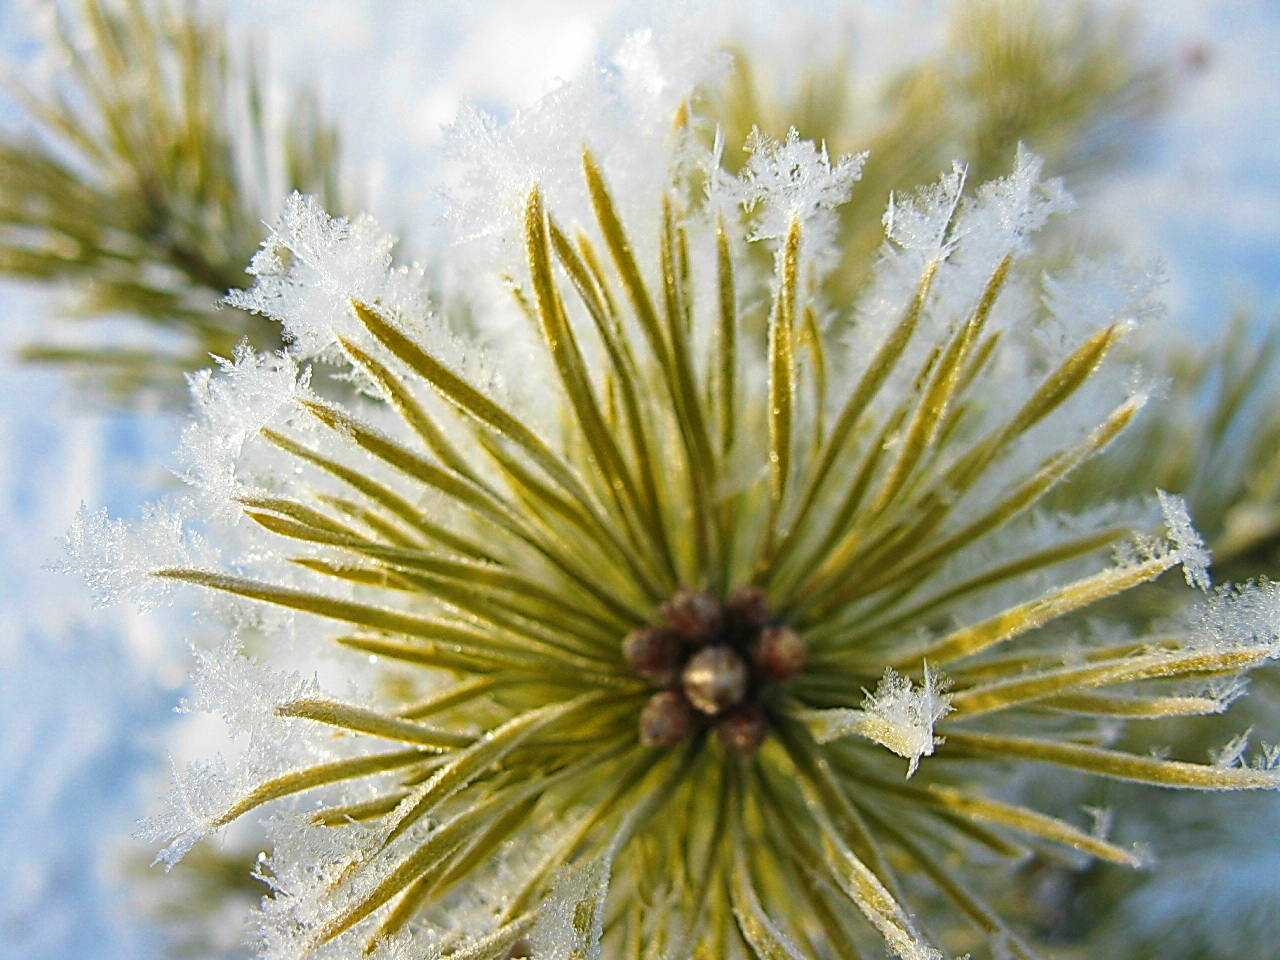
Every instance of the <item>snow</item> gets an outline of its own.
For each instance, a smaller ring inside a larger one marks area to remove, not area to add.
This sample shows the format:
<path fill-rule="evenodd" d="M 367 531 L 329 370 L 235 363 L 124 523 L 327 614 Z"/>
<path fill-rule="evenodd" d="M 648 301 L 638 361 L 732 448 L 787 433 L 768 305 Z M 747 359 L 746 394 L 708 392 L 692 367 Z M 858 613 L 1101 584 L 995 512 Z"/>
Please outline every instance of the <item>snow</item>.
<path fill-rule="evenodd" d="M 89 586 L 98 605 L 108 605 L 123 601 L 133 601 L 144 612 L 169 599 L 172 592 L 171 582 L 151 577 L 151 572 L 168 567 L 209 569 L 218 566 L 219 550 L 186 526 L 192 511 L 189 501 L 156 501 L 143 506 L 140 520 L 134 523 L 110 519 L 105 509 L 92 512 L 83 504 L 62 543 L 68 559 L 51 565 L 54 570 L 80 576 Z"/>
<path fill-rule="evenodd" d="M 1280 656 L 1280 584 L 1263 580 L 1256 583 L 1220 586 L 1209 592 L 1205 598 L 1190 608 L 1185 615 L 1186 624 L 1190 631 L 1193 643 L 1224 652 L 1252 649 L 1266 651 L 1268 656 Z"/>
<path fill-rule="evenodd" d="M 181 478 L 198 491 L 203 506 L 215 517 L 230 516 L 232 501 L 253 488 L 240 473 L 247 447 L 265 426 L 278 426 L 281 419 L 298 412 L 297 400 L 309 396 L 309 370 L 301 370 L 290 354 L 260 355 L 242 343 L 233 360 L 218 360 L 219 372 L 208 369 L 189 376 L 194 417 L 183 433 L 179 456 Z"/>
<path fill-rule="evenodd" d="M 320 689 L 314 678 L 261 666 L 244 655 L 239 640 L 231 637 L 215 650 L 195 650 L 196 672 L 191 696 L 180 705 L 183 711 L 203 711 L 221 716 L 238 748 L 234 754 L 194 761 L 174 771 L 174 784 L 165 801 L 165 811 L 144 821 L 138 835 L 149 842 L 168 841 L 168 845 L 155 858 L 170 868 L 182 859 L 194 844 L 219 826 L 223 815 L 258 786 L 285 773 L 347 755 L 352 744 L 306 720 L 279 716 L 278 709 L 296 701 L 316 696 Z"/>
<path fill-rule="evenodd" d="M 454 184 L 447 193 L 446 219 L 461 240 L 486 240 L 479 253 L 503 259 L 519 248 L 523 208 L 531 188 L 537 183 L 551 209 L 570 226 L 585 225 L 593 221 L 589 199 L 582 182 L 581 151 L 587 148 L 609 173 L 609 186 L 622 201 L 623 222 L 647 222 L 657 213 L 653 201 L 669 183 L 666 165 L 648 162 L 653 156 L 666 156 L 678 134 L 672 128 L 680 105 L 692 96 L 696 85 L 723 65 L 722 58 L 710 55 L 711 35 L 697 36 L 687 23 L 672 36 L 656 37 L 652 30 L 637 30 L 625 39 L 603 63 L 565 82 L 536 103 L 517 111 L 507 124 L 475 105 L 465 107 L 449 130 L 448 147 L 456 168 Z M 641 197 L 645 207 L 632 206 Z"/>
<path fill-rule="evenodd" d="M 536 956 L 552 960 L 601 960 L 600 938 L 603 928 L 605 903 L 610 877 L 610 864 L 607 858 L 597 858 L 584 863 L 563 869 L 553 881 L 552 893 L 539 913 L 529 938 L 537 950 Z"/>

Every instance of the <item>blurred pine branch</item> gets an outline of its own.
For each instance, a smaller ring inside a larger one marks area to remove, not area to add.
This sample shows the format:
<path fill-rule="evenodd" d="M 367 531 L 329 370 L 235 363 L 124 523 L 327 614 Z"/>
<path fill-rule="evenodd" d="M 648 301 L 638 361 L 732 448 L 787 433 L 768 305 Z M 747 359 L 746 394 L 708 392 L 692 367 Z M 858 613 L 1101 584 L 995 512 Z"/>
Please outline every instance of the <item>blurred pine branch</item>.
<path fill-rule="evenodd" d="M 1103 483 L 1118 496 L 1139 494 L 1156 487 L 1183 495 L 1193 510 L 1197 525 L 1213 548 L 1215 579 L 1240 581 L 1261 572 L 1280 579 L 1280 323 L 1259 324 L 1240 311 L 1225 324 L 1222 334 L 1209 342 L 1177 341 L 1148 347 L 1155 373 L 1167 381 L 1161 415 L 1139 420 L 1132 438 L 1080 472 L 1070 489 L 1095 489 Z"/>
<path fill-rule="evenodd" d="M 1128 18 L 1083 2 L 1060 5 L 1039 0 L 964 0 L 954 5 L 940 50 L 890 78 L 865 77 L 852 52 L 778 81 L 764 61 L 744 49 L 732 50 L 732 67 L 721 87 L 707 91 L 708 109 L 724 137 L 726 167 L 736 170 L 746 156 L 742 148 L 753 127 L 779 139 L 793 126 L 802 137 L 825 143 L 832 154 L 868 151 L 861 182 L 841 212 L 839 244 L 845 253 L 837 287 L 828 291 L 834 302 L 848 302 L 858 294 L 883 236 L 881 217 L 891 194 L 917 190 L 954 161 L 966 164 L 970 186 L 1007 173 L 1020 141 L 1046 160 L 1046 174 L 1064 177 L 1076 195 L 1126 154 L 1136 124 L 1156 111 L 1164 100 L 1168 80 L 1165 69 L 1139 53 L 1136 29 Z M 861 38 L 851 35 L 844 50 L 853 51 Z"/>
<path fill-rule="evenodd" d="M 121 401 L 147 390 L 181 388 L 183 372 L 208 365 L 210 353 L 228 357 L 242 338 L 263 349 L 279 342 L 278 329 L 259 318 L 216 304 L 228 289 L 244 285 L 244 270 L 284 195 L 294 189 L 317 195 L 332 209 L 344 209 L 338 183 L 338 135 L 321 116 L 314 96 L 303 91 L 273 111 L 259 58 L 252 48 L 235 49 L 221 23 L 200 17 L 192 5 L 152 0 L 77 0 L 73 5 L 52 7 L 49 55 L 57 61 L 57 79 L 48 91 L 11 79 L 8 91 L 29 119 L 29 132 L 0 131 L 0 274 L 72 293 L 68 316 L 55 322 L 52 337 L 22 348 L 27 359 L 66 365 L 99 394 Z M 125 318 L 129 347 L 93 334 L 94 327 L 116 335 L 103 321 Z"/>

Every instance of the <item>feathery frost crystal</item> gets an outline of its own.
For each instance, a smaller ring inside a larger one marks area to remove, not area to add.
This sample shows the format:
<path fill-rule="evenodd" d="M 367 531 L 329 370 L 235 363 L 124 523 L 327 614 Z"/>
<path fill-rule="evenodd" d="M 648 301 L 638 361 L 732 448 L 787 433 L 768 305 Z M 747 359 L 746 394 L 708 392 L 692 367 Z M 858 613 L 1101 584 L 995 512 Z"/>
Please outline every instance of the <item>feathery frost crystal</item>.
<path fill-rule="evenodd" d="M 1028 264 L 1038 230 L 1071 200 L 1024 150 L 1010 175 L 966 193 L 962 168 L 890 206 L 871 281 L 857 305 L 821 300 L 837 205 L 855 188 L 860 163 L 795 138 L 755 137 L 741 178 L 696 147 L 688 109 L 668 103 L 667 152 L 634 157 L 654 195 L 618 197 L 589 137 L 577 185 L 561 173 L 524 193 L 522 258 L 505 266 L 519 324 L 491 356 L 453 341 L 424 298 L 417 273 L 391 266 L 391 241 L 367 221 L 334 220 L 297 195 L 253 264 L 257 285 L 231 302 L 279 320 L 293 345 L 277 357 L 242 350 L 217 373 L 193 379 L 197 418 L 183 442 L 190 519 L 239 517 L 228 567 L 205 565 L 200 550 L 150 565 L 153 583 L 184 581 L 299 615 L 297 634 L 320 633 L 375 666 L 372 689 L 333 699 L 298 674 L 275 677 L 229 648 L 202 657 L 196 705 L 221 711 L 246 734 L 244 757 L 181 774 L 170 812 L 150 825 L 175 860 L 201 835 L 265 806 L 276 846 L 262 873 L 274 890 L 259 916 L 263 956 L 386 957 L 850 958 L 888 951 L 906 960 L 943 957 L 950 931 L 925 929 L 913 903 L 942 896 L 996 955 L 1033 956 L 986 899 L 984 864 L 1015 862 L 1047 847 L 1132 866 L 1144 856 L 1092 829 L 1018 805 L 1009 770 L 1024 763 L 1171 787 L 1217 790 L 1276 787 L 1275 751 L 1246 763 L 1243 745 L 1217 764 L 1134 755 L 1111 746 L 1124 722 L 1222 711 L 1242 688 L 1236 677 L 1280 652 L 1280 597 L 1272 584 L 1211 588 L 1207 555 L 1178 497 L 1098 504 L 1077 517 L 1037 512 L 1044 495 L 1126 429 L 1148 398 L 1112 348 L 1152 311 L 1149 279 L 1110 263 L 1040 279 Z M 1202 598 L 1148 636 L 1083 612 L 1180 564 Z M 109 592 L 139 561 L 119 556 L 127 532 L 85 515 L 70 538 L 76 567 Z M 316 358 L 346 363 L 370 400 L 340 405 L 310 390 L 306 366 Z M 775 266 L 762 276 L 747 244 L 769 244 Z M 184 543 L 166 511 L 164 543 Z"/>

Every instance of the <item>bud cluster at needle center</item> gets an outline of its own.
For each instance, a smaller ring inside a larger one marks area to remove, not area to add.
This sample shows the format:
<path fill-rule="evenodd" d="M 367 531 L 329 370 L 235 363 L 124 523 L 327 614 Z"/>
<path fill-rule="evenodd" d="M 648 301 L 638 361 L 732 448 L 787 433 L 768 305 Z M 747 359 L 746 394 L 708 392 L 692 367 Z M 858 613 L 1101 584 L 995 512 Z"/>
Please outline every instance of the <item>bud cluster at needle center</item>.
<path fill-rule="evenodd" d="M 639 721 L 641 741 L 651 746 L 674 746 L 711 723 L 724 747 L 735 755 L 751 755 L 759 748 L 769 730 L 761 696 L 771 682 L 783 681 L 802 671 L 806 660 L 806 647 L 796 631 L 774 622 L 763 592 L 754 586 L 736 590 L 722 602 L 705 590 L 681 587 L 662 607 L 663 624 L 633 630 L 623 641 L 623 654 L 631 671 L 660 689 L 648 699 Z"/>

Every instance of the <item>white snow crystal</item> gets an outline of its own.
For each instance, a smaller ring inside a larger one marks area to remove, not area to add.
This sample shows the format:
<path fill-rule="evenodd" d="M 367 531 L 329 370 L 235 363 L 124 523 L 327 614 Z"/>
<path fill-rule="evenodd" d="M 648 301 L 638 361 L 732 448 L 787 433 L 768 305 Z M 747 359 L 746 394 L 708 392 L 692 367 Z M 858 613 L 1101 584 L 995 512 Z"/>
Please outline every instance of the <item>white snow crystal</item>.
<path fill-rule="evenodd" d="M 1180 560 L 1187 584 L 1203 591 L 1209 590 L 1212 584 L 1209 572 L 1210 554 L 1202 538 L 1192 524 L 1185 502 L 1181 497 L 1157 489 L 1157 494 L 1166 525 L 1168 535 Z"/>
<path fill-rule="evenodd" d="M 206 712 L 222 716 L 234 736 L 252 734 L 261 727 L 263 717 L 274 717 L 278 707 L 318 695 L 318 685 L 315 679 L 296 673 L 272 671 L 261 666 L 243 655 L 237 642 L 232 638 L 213 651 L 192 647 L 192 653 L 195 664 L 193 690 L 178 708 L 183 712 Z"/>
<path fill-rule="evenodd" d="M 867 692 L 862 710 L 837 709 L 814 712 L 826 724 L 817 737 L 822 743 L 855 733 L 877 742 L 894 753 L 909 760 L 908 778 L 913 775 L 922 756 L 930 756 L 942 739 L 934 736 L 934 725 L 951 711 L 951 695 L 943 692 L 949 684 L 945 678 L 933 673 L 926 662 L 922 681 L 918 688 L 906 677 L 887 667 L 875 693 Z"/>
<path fill-rule="evenodd" d="M 1215 766 L 1221 768 L 1234 768 L 1243 766 L 1245 752 L 1247 751 L 1253 728 L 1251 727 L 1234 737 L 1220 748 L 1211 752 L 1211 757 Z"/>
<path fill-rule="evenodd" d="M 183 432 L 179 456 L 184 468 L 181 479 L 200 490 L 214 516 L 225 512 L 234 498 L 244 493 L 244 484 L 237 474 L 246 444 L 285 412 L 295 412 L 297 399 L 308 395 L 309 372 L 300 370 L 289 353 L 259 354 L 245 343 L 238 347 L 233 360 L 219 359 L 220 375 L 206 369 L 188 377 L 195 417 Z"/>
<path fill-rule="evenodd" d="M 372 218 L 363 215 L 353 219 L 329 217 L 315 198 L 295 193 L 287 199 L 281 217 L 247 271 L 257 279 L 250 291 L 232 291 L 225 300 L 231 305 L 278 320 L 293 343 L 291 350 L 307 359 L 327 352 L 341 333 L 362 340 L 363 332 L 351 309 L 351 300 L 378 307 L 383 314 L 403 322 L 422 322 L 429 313 L 421 268 L 392 269 L 391 252 L 397 239 L 380 229 Z"/>
<path fill-rule="evenodd" d="M 1139 269 L 1116 255 L 1095 257 L 1080 257 L 1058 274 L 1044 276 L 1042 283 L 1042 299 L 1051 321 L 1048 329 L 1039 331 L 1042 345 L 1048 353 L 1047 361 L 1062 354 L 1083 336 L 1087 336 L 1111 324 L 1142 323 L 1162 316 L 1165 308 L 1154 296 L 1164 281 L 1162 265 L 1156 262 Z"/>
<path fill-rule="evenodd" d="M 475 107 L 462 107 L 456 122 L 447 131 L 449 146 L 460 171 L 457 184 L 449 191 L 446 215 L 463 240 L 496 240 L 500 256 L 504 245 L 518 250 L 523 208 L 530 190 L 536 183 L 559 218 L 568 223 L 590 223 L 594 217 L 583 185 L 580 149 L 586 146 L 609 173 L 609 184 L 624 223 L 652 220 L 655 199 L 669 186 L 671 172 L 666 163 L 651 162 L 655 156 L 670 157 L 673 145 L 673 119 L 698 85 L 725 67 L 726 58 L 710 53 L 711 32 L 696 30 L 697 14 L 659 38 L 650 30 L 635 31 L 605 60 L 567 81 L 503 124 Z"/>
<path fill-rule="evenodd" d="M 369 848 L 378 843 L 375 829 L 356 823 L 333 827 L 317 826 L 306 813 L 280 810 L 264 821 L 273 852 L 261 860 L 257 875 L 271 887 L 271 895 L 264 898 L 254 918 L 254 955 L 262 960 L 284 960 L 305 956 L 319 960 L 346 960 L 364 955 L 362 944 L 349 936 L 317 945 L 314 934 L 369 887 L 365 871 L 356 872 L 353 884 L 341 884 L 353 864 L 366 861 Z M 427 942 L 416 944 L 417 951 L 408 955 L 425 958 L 439 956 Z"/>
<path fill-rule="evenodd" d="M 1255 652 L 1260 658 L 1275 658 L 1280 656 L 1280 584 L 1264 581 L 1217 587 L 1182 616 L 1189 648 L 1227 653 L 1241 651 Z M 1231 686 L 1222 689 L 1223 697 L 1231 693 Z"/>
<path fill-rule="evenodd" d="M 957 163 L 935 183 L 904 197 L 892 195 L 883 220 L 888 241 L 894 248 L 924 256 L 925 260 L 945 260 L 955 253 L 975 267 L 964 272 L 976 272 L 979 284 L 984 284 L 995 266 L 1007 255 L 1019 256 L 1027 250 L 1030 237 L 1042 228 L 1053 214 L 1071 209 L 1075 204 L 1059 178 L 1041 180 L 1043 160 L 1020 144 L 1011 174 L 982 185 L 971 198 L 964 198 L 966 170 Z"/>
<path fill-rule="evenodd" d="M 537 956 L 553 960 L 600 960 L 600 939 L 603 931 L 604 909 L 609 885 L 611 858 L 603 856 L 561 870 L 554 881 L 551 892 L 541 906 L 529 939 L 537 946 Z"/>
<path fill-rule="evenodd" d="M 175 567 L 215 569 L 219 562 L 219 552 L 200 536 L 185 528 L 195 506 L 187 499 L 149 503 L 142 508 L 142 517 L 135 523 L 109 519 L 106 510 L 91 511 L 83 503 L 62 543 L 69 558 L 50 568 L 82 576 L 93 591 L 96 605 L 106 605 L 125 600 L 132 600 L 142 609 L 149 609 L 168 597 L 175 581 L 150 576 L 156 570 Z"/>
<path fill-rule="evenodd" d="M 796 220 L 805 228 L 810 247 L 821 253 L 834 234 L 836 208 L 847 200 L 853 185 L 860 177 L 866 153 L 839 156 L 833 165 L 825 146 L 803 139 L 793 127 L 782 142 L 753 129 L 743 147 L 751 154 L 739 179 L 722 173 L 708 183 L 714 205 L 729 201 L 759 213 L 749 238 L 753 240 L 776 240 L 784 238 Z"/>
<path fill-rule="evenodd" d="M 912 195 L 901 197 L 892 193 L 882 221 L 887 239 L 894 245 L 903 250 L 923 253 L 927 260 L 941 259 L 949 252 L 954 242 L 951 232 L 963 192 L 966 170 L 958 164 L 953 164 L 952 170 L 940 178 L 938 182 L 921 188 Z"/>
<path fill-rule="evenodd" d="M 1075 203 L 1058 177 L 1042 181 L 1043 159 L 1033 153 L 1023 144 L 1018 145 L 1014 169 L 1008 176 L 988 182 L 979 188 L 974 199 L 963 204 L 961 228 L 967 247 L 990 253 L 996 262 L 1007 254 L 1019 255 L 1027 249 L 1029 238 L 1044 226 L 1051 215 L 1073 209 Z"/>
<path fill-rule="evenodd" d="M 174 772 L 174 785 L 166 799 L 166 812 L 142 822 L 138 835 L 145 840 L 170 842 L 155 858 L 169 867 L 178 862 L 196 842 L 211 832 L 226 812 L 260 785 L 293 770 L 336 758 L 351 741 L 317 733 L 317 726 L 304 720 L 279 717 L 276 710 L 282 705 L 316 693 L 315 680 L 259 666 L 241 653 L 238 641 L 232 638 L 213 652 L 197 652 L 197 674 L 193 693 L 183 707 L 221 714 L 242 745 L 239 755 L 231 758 L 220 755 L 208 762 L 196 762 Z"/>
<path fill-rule="evenodd" d="M 1198 686 L 1192 686 L 1189 691 L 1190 695 L 1201 696 L 1212 703 L 1212 708 L 1205 711 L 1211 713 L 1223 713 L 1238 699 L 1246 694 L 1250 685 L 1248 679 L 1241 676 L 1213 677 Z"/>

